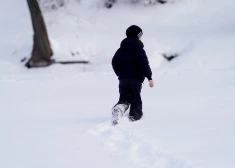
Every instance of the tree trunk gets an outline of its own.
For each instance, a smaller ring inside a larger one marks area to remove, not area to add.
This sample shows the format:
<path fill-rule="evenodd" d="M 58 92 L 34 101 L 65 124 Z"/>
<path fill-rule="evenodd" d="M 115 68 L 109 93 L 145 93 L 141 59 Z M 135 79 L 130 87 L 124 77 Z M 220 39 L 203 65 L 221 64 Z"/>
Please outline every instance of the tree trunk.
<path fill-rule="evenodd" d="M 28 6 L 30 11 L 33 28 L 34 32 L 33 41 L 34 42 L 31 57 L 26 64 L 26 65 L 28 68 L 35 67 L 43 67 L 51 65 L 53 63 L 53 59 L 52 61 L 51 58 L 53 54 L 48 37 L 46 28 L 40 8 L 38 4 L 37 0 L 27 0 Z"/>

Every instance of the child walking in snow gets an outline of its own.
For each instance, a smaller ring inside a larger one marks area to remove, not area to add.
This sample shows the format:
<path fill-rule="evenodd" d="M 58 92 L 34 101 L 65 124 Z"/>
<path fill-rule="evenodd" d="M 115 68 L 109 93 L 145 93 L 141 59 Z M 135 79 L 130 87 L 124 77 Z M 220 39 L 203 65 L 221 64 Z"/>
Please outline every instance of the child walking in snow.
<path fill-rule="evenodd" d="M 118 120 L 125 112 L 130 106 L 129 118 L 131 122 L 132 121 L 140 120 L 143 114 L 142 109 L 142 105 L 141 94 L 142 84 L 146 76 L 149 82 L 149 86 L 152 88 L 154 85 L 152 78 L 152 73 L 147 56 L 145 52 L 143 42 L 142 44 L 141 39 L 143 32 L 141 28 L 135 25 L 131 25 L 126 31 L 126 38 L 122 41 L 120 47 L 116 52 L 112 60 L 112 66 L 114 71 L 118 77 L 119 81 L 119 91 L 120 95 L 118 103 L 113 107 L 112 112 L 113 117 L 112 122 L 113 126 L 114 125 L 118 124 Z"/>

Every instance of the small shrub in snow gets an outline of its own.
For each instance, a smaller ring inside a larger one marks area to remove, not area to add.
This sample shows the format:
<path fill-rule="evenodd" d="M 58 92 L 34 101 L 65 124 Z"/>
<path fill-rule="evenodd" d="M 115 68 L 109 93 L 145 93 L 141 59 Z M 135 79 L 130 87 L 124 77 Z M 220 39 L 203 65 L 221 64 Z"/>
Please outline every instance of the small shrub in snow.
<path fill-rule="evenodd" d="M 133 4 L 139 3 L 140 2 L 144 4 L 145 6 L 159 4 L 163 4 L 173 2 L 177 0 L 125 0 L 126 1 L 128 1 Z M 105 5 L 107 8 L 111 8 L 118 0 L 109 0 L 105 0 Z M 121 0 L 119 0 L 120 1 L 121 1 Z M 122 1 L 124 1 L 124 0 L 123 0 Z"/>
<path fill-rule="evenodd" d="M 167 0 L 145 0 L 144 4 L 147 5 L 155 5 L 157 3 L 163 4 L 167 3 Z"/>
<path fill-rule="evenodd" d="M 105 5 L 107 8 L 111 8 L 116 1 L 117 0 L 106 0 Z"/>
<path fill-rule="evenodd" d="M 59 8 L 62 7 L 66 4 L 67 0 L 38 0 L 38 2 L 39 2 L 42 9 L 48 9 L 52 10 L 50 9 L 55 10 Z"/>

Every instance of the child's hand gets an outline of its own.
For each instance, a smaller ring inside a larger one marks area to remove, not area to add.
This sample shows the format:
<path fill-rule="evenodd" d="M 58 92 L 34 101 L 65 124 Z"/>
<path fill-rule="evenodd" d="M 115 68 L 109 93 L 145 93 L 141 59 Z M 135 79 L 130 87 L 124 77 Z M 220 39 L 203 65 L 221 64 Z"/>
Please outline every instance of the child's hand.
<path fill-rule="evenodd" d="M 152 89 L 154 87 L 154 83 L 153 80 L 149 80 L 149 85 Z"/>

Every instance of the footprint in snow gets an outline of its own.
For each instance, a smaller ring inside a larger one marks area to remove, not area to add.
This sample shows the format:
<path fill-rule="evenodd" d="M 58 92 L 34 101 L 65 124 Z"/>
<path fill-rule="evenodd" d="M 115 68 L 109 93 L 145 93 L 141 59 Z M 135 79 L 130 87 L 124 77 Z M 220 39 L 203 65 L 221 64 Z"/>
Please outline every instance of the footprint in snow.
<path fill-rule="evenodd" d="M 105 149 L 111 153 L 111 155 L 119 156 L 134 166 L 138 168 L 193 168 L 193 166 L 188 162 L 178 157 L 174 157 L 160 149 L 154 140 L 151 140 L 151 137 L 145 137 L 141 130 L 136 130 L 129 122 L 124 120 L 121 124 L 114 128 L 109 121 L 100 124 L 95 127 L 87 132 L 89 135 L 99 137 L 101 145 L 103 145 Z"/>

